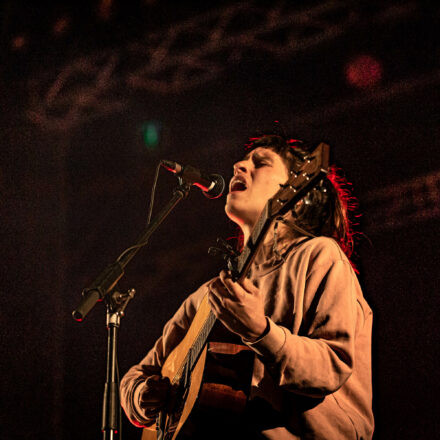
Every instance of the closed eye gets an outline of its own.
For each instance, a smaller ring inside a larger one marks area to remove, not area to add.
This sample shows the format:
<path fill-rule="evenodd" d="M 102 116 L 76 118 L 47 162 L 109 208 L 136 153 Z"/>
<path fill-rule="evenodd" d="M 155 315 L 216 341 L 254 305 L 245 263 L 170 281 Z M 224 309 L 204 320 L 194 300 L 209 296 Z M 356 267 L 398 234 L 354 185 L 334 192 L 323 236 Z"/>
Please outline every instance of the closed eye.
<path fill-rule="evenodd" d="M 265 166 L 271 166 L 271 163 L 269 161 L 263 160 L 256 160 L 255 163 L 255 167 L 257 168 Z"/>

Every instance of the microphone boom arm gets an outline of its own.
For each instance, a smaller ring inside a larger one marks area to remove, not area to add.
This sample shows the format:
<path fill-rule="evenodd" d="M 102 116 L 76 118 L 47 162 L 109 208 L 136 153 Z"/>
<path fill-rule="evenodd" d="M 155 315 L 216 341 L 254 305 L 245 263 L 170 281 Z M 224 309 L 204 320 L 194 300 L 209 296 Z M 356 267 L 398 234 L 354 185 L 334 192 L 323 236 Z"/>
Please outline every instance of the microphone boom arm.
<path fill-rule="evenodd" d="M 78 321 L 82 321 L 95 305 L 109 294 L 124 274 L 124 269 L 130 261 L 142 247 L 146 244 L 153 233 L 180 201 L 188 196 L 190 189 L 190 185 L 182 182 L 173 190 L 173 196 L 170 200 L 151 222 L 140 236 L 135 245 L 129 248 L 113 263 L 106 268 L 102 272 L 89 287 L 85 288 L 82 293 L 82 298 L 78 307 L 72 313 L 73 318 Z"/>

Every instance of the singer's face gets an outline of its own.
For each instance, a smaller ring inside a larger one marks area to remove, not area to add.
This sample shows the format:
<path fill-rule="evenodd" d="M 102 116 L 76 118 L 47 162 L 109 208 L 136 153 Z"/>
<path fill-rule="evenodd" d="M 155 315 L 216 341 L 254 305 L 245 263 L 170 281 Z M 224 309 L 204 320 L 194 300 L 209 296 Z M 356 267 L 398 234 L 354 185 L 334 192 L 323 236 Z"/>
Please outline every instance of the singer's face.
<path fill-rule="evenodd" d="M 269 198 L 273 197 L 280 188 L 280 184 L 284 184 L 288 179 L 288 169 L 282 157 L 269 148 L 258 147 L 245 156 L 244 159 L 238 162 L 234 166 L 234 175 L 230 182 L 225 209 L 228 217 L 240 226 L 245 225 L 252 228 L 255 224 Z"/>

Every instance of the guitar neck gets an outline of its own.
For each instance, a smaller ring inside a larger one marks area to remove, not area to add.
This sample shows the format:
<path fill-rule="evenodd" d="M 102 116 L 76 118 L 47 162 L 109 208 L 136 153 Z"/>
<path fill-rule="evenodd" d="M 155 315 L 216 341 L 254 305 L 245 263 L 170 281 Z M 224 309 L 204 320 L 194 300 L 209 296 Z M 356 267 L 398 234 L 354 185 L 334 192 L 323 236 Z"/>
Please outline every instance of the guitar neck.
<path fill-rule="evenodd" d="M 261 246 L 272 222 L 272 220 L 269 216 L 269 204 L 267 203 L 257 222 L 254 227 L 250 236 L 242 252 L 239 256 L 236 263 L 236 267 L 230 267 L 233 281 L 242 281 L 245 277 Z"/>
<path fill-rule="evenodd" d="M 183 362 L 181 370 L 177 376 L 179 380 L 183 378 L 185 381 L 185 374 L 191 372 L 195 365 L 207 341 L 211 331 L 216 323 L 217 319 L 212 311 L 210 311 L 190 349 L 189 349 L 184 362 Z"/>
<path fill-rule="evenodd" d="M 268 217 L 266 207 L 254 228 L 246 246 L 238 260 L 238 269 L 235 273 L 236 277 L 232 274 L 233 281 L 242 280 L 245 276 L 256 255 L 258 250 L 262 243 L 267 231 L 270 227 L 271 221 Z M 183 368 L 187 368 L 191 371 L 198 359 L 200 354 L 208 340 L 209 335 L 217 320 L 212 311 L 210 311 L 199 332 L 197 337 L 188 352 Z M 184 373 L 182 370 L 182 376 Z"/>

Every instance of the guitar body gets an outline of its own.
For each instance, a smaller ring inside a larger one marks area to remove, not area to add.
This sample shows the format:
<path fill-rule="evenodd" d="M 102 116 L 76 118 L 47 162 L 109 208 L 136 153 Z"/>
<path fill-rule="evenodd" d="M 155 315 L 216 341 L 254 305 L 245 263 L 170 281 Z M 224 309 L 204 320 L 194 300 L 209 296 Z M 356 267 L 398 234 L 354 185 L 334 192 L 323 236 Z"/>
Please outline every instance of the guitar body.
<path fill-rule="evenodd" d="M 162 368 L 161 373 L 163 377 L 168 377 L 172 385 L 178 386 L 185 378 L 183 376 L 183 367 L 187 359 L 187 355 L 193 346 L 199 334 L 211 311 L 207 294 L 202 301 L 186 335 L 180 343 L 170 354 L 167 358 Z M 179 432 L 186 421 L 193 408 L 198 396 L 202 380 L 206 357 L 207 348 L 206 344 L 201 353 L 190 374 L 189 386 L 185 391 L 183 398 L 185 402 L 175 402 L 174 407 L 178 408 L 175 413 L 168 414 L 164 412 L 159 416 L 164 418 L 164 426 L 171 425 L 164 439 L 175 440 Z M 159 439 L 157 429 L 153 428 L 143 428 L 142 440 L 154 440 Z"/>

